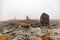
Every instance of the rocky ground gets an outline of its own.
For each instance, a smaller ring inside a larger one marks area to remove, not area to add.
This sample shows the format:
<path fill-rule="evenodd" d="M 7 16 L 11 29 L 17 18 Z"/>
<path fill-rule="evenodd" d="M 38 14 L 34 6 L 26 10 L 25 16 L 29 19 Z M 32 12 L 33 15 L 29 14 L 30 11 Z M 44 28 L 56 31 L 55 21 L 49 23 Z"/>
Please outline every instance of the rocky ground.
<path fill-rule="evenodd" d="M 60 25 L 58 24 L 59 25 L 54 24 L 50 26 L 51 28 L 50 29 L 45 26 L 46 27 L 41 27 L 43 28 L 36 26 L 38 27 L 29 26 L 31 25 L 27 26 L 26 25 L 24 26 L 14 24 L 2 23 L 1 22 L 0 26 L 0 32 L 1 34 L 5 34 L 6 36 L 6 33 L 9 37 L 9 40 L 41 40 L 41 36 L 44 35 L 49 35 L 55 40 L 60 40 L 60 27 L 59 29 Z M 3 25 L 1 25 L 1 24 L 5 24 Z"/>

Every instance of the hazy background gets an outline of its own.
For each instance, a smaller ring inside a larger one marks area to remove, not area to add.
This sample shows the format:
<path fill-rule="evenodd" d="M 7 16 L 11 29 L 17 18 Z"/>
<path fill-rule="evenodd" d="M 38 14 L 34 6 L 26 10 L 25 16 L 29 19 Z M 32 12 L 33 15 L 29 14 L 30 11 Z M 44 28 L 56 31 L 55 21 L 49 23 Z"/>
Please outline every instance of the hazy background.
<path fill-rule="evenodd" d="M 39 19 L 41 14 L 44 12 L 45 12 L 50 15 L 50 19 L 60 19 L 60 0 L 0 0 L 0 20 L 3 20 L 14 19 L 14 17 L 17 19 L 25 19 L 26 16 L 29 16 L 29 18 L 34 19 Z"/>

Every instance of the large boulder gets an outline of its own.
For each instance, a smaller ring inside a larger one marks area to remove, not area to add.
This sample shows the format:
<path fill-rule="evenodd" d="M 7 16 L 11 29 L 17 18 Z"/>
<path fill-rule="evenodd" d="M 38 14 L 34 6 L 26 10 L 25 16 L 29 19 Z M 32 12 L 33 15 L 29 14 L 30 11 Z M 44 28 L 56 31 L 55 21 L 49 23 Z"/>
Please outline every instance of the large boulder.
<path fill-rule="evenodd" d="M 43 26 L 48 26 L 50 24 L 49 21 L 49 15 L 45 13 L 42 13 L 41 17 L 40 18 L 40 24 Z"/>

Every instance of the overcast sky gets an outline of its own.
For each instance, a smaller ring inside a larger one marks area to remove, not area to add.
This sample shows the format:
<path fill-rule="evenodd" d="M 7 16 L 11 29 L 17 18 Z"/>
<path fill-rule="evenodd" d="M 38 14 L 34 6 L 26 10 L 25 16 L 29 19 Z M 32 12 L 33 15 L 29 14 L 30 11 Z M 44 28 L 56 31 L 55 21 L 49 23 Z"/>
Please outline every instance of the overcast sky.
<path fill-rule="evenodd" d="M 60 19 L 60 0 L 0 0 L 0 20 L 3 20 L 14 19 L 14 17 L 17 19 L 25 19 L 26 16 L 29 16 L 29 18 L 34 19 L 39 19 L 41 14 L 44 12 L 50 15 L 50 19 Z"/>

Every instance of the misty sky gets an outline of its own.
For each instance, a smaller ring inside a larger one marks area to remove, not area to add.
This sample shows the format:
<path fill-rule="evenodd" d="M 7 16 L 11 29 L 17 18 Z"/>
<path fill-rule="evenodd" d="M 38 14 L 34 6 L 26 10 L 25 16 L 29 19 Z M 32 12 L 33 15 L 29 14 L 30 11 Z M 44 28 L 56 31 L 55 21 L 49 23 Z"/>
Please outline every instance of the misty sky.
<path fill-rule="evenodd" d="M 39 19 L 42 13 L 44 12 L 50 15 L 50 19 L 60 19 L 60 0 L 0 0 L 0 20 L 3 20 L 14 19 L 14 17 L 17 19 L 25 19 L 26 16 L 29 16 L 29 18 L 34 19 Z"/>

